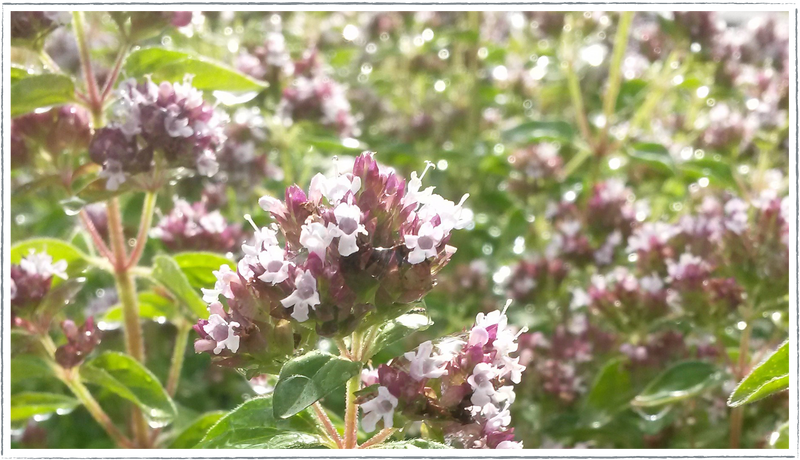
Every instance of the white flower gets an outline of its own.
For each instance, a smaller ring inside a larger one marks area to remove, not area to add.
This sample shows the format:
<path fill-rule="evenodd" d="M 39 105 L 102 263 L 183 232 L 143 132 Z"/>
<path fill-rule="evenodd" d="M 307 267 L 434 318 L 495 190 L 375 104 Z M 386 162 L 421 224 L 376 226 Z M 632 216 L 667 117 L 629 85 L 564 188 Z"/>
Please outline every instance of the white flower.
<path fill-rule="evenodd" d="M 510 441 L 501 441 L 496 447 L 496 449 L 521 449 L 524 447 L 523 446 L 522 442 Z"/>
<path fill-rule="evenodd" d="M 486 417 L 486 423 L 484 429 L 486 433 L 492 433 L 500 431 L 509 425 L 511 421 L 510 413 L 507 408 L 499 409 L 494 404 L 485 404 L 480 412 Z"/>
<path fill-rule="evenodd" d="M 742 200 L 737 198 L 733 198 L 726 203 L 724 207 L 725 215 L 726 213 L 725 225 L 729 230 L 736 234 L 740 234 L 747 228 L 748 220 L 747 212 L 749 205 Z"/>
<path fill-rule="evenodd" d="M 44 252 L 36 253 L 32 248 L 28 255 L 20 261 L 20 268 L 32 275 L 40 275 L 46 279 L 52 276 L 57 276 L 63 279 L 67 279 L 67 275 L 65 271 L 67 267 L 67 263 L 64 259 L 54 263 L 50 255 Z"/>
<path fill-rule="evenodd" d="M 317 254 L 320 258 L 324 260 L 326 251 L 331 242 L 333 237 L 323 224 L 318 222 L 313 222 L 309 224 L 304 224 L 301 228 L 301 233 L 299 241 L 302 246 L 310 251 L 309 252 Z"/>
<path fill-rule="evenodd" d="M 362 215 L 361 210 L 357 205 L 352 205 L 345 203 L 340 203 L 334 210 L 334 214 L 337 224 L 329 223 L 327 230 L 330 238 L 339 237 L 338 251 L 341 256 L 346 257 L 358 251 L 357 241 L 357 234 L 367 234 L 365 227 L 361 222 Z"/>
<path fill-rule="evenodd" d="M 317 283 L 312 273 L 308 269 L 299 274 L 295 280 L 295 290 L 286 298 L 281 300 L 281 304 L 286 308 L 294 307 L 291 316 L 298 321 L 303 322 L 308 319 L 308 308 L 316 306 L 320 303 L 320 298 L 317 289 Z"/>
<path fill-rule="evenodd" d="M 264 211 L 269 212 L 275 214 L 279 216 L 285 216 L 287 209 L 284 203 L 278 199 L 270 196 L 262 196 L 259 200 L 259 205 Z"/>
<path fill-rule="evenodd" d="M 474 368 L 472 373 L 467 380 L 473 390 L 473 393 L 470 400 L 474 404 L 482 407 L 493 402 L 493 397 L 496 391 L 492 380 L 498 377 L 498 369 L 488 363 L 478 363 Z"/>
<path fill-rule="evenodd" d="M 173 104 L 166 108 L 166 114 L 164 120 L 165 129 L 170 136 L 176 138 L 188 138 L 194 134 L 194 130 L 189 125 L 189 118 L 179 118 L 181 109 L 177 105 Z"/>
<path fill-rule="evenodd" d="M 420 263 L 426 259 L 437 255 L 437 247 L 441 242 L 444 237 L 444 232 L 441 226 L 434 227 L 430 222 L 425 222 L 420 228 L 417 235 L 404 234 L 405 243 L 406 247 L 411 250 L 408 256 L 408 261 L 411 265 Z"/>
<path fill-rule="evenodd" d="M 201 289 L 203 296 L 203 300 L 207 303 L 212 303 L 218 300 L 220 294 L 229 299 L 233 299 L 234 297 L 230 284 L 239 282 L 239 275 L 226 264 L 221 265 L 219 270 L 212 272 L 217 279 L 214 289 Z"/>
<path fill-rule="evenodd" d="M 628 239 L 627 252 L 648 251 L 652 250 L 654 245 L 662 245 L 668 242 L 679 230 L 668 223 L 660 222 L 648 222 L 636 229 Z"/>
<path fill-rule="evenodd" d="M 323 196 L 332 204 L 336 204 L 340 202 L 348 192 L 355 194 L 360 190 L 361 184 L 361 177 L 349 175 L 342 175 L 332 178 L 328 178 L 318 172 L 312 179 L 309 188 L 309 200 L 316 202 Z"/>
<path fill-rule="evenodd" d="M 372 432 L 376 429 L 376 425 L 379 420 L 383 419 L 384 428 L 391 428 L 393 425 L 393 414 L 399 400 L 389 392 L 388 388 L 381 386 L 378 389 L 378 396 L 360 406 L 364 412 L 361 422 L 361 425 L 365 432 Z"/>
<path fill-rule="evenodd" d="M 445 235 L 454 229 L 461 229 L 466 227 L 472 221 L 471 217 L 472 213 L 463 208 L 463 204 L 470 195 L 465 193 L 457 204 L 436 194 L 432 194 L 427 201 L 418 212 L 421 222 L 429 222 L 437 215 L 442 223 L 438 226 L 443 229 Z"/>
<path fill-rule="evenodd" d="M 239 347 L 240 337 L 235 334 L 233 328 L 240 325 L 236 322 L 227 322 L 218 314 L 211 314 L 207 324 L 202 328 L 217 344 L 213 351 L 216 355 L 226 348 L 233 352 L 237 352 Z"/>
<path fill-rule="evenodd" d="M 122 164 L 116 160 L 108 159 L 103 170 L 97 176 L 101 178 L 107 179 L 106 185 L 106 189 L 110 191 L 114 191 L 118 190 L 119 186 L 127 180 L 122 169 Z"/>
<path fill-rule="evenodd" d="M 643 277 L 639 281 L 639 286 L 646 292 L 653 294 L 657 293 L 663 289 L 664 284 L 660 277 L 655 273 L 651 274 L 653 275 Z"/>
<path fill-rule="evenodd" d="M 433 345 L 431 341 L 426 341 L 419 345 L 416 353 L 412 351 L 404 354 L 404 357 L 409 360 L 409 372 L 412 378 L 419 381 L 425 378 L 438 378 L 447 373 L 446 367 L 449 361 L 448 357 L 440 356 L 431 356 L 433 349 Z"/>
<path fill-rule="evenodd" d="M 258 255 L 258 261 L 265 271 L 258 278 L 263 281 L 274 285 L 282 282 L 289 278 L 288 270 L 292 264 L 285 260 L 285 251 L 277 245 L 273 246 L 269 246 Z"/>
<path fill-rule="evenodd" d="M 259 229 L 252 220 L 251 216 L 249 215 L 245 215 L 245 219 L 249 221 L 254 229 L 254 241 L 252 245 L 244 244 L 242 246 L 242 251 L 247 255 L 254 256 L 258 256 L 262 249 L 266 247 L 279 245 L 279 242 L 277 238 L 277 231 L 266 227 Z"/>
<path fill-rule="evenodd" d="M 673 260 L 667 260 L 667 267 L 668 275 L 674 280 L 680 280 L 684 275 L 687 268 L 691 266 L 696 266 L 701 267 L 705 265 L 702 259 L 689 253 L 683 253 L 677 263 Z"/>
<path fill-rule="evenodd" d="M 197 172 L 201 175 L 205 176 L 210 177 L 216 174 L 219 170 L 219 164 L 216 160 L 216 157 L 212 151 L 206 150 L 197 158 L 196 162 L 196 166 Z"/>
<path fill-rule="evenodd" d="M 412 172 L 410 181 L 408 183 L 407 188 L 402 201 L 403 208 L 412 204 L 426 204 L 430 198 L 435 187 L 430 186 L 421 191 L 422 184 L 421 180 L 429 169 L 433 167 L 433 163 L 426 161 L 426 167 L 418 177 L 416 172 Z"/>

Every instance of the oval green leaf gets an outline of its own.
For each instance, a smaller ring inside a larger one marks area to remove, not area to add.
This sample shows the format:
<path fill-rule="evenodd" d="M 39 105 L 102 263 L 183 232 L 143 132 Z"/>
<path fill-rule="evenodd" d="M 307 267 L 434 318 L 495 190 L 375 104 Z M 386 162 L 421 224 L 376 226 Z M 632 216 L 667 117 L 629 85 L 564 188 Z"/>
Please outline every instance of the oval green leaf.
<path fill-rule="evenodd" d="M 551 140 L 556 141 L 568 142 L 572 140 L 574 133 L 572 126 L 564 121 L 529 121 L 503 132 L 502 136 L 505 141 L 516 143 L 525 143 Z"/>
<path fill-rule="evenodd" d="M 348 360 L 316 350 L 291 360 L 286 363 L 280 371 L 279 378 L 274 391 L 275 402 L 273 408 L 275 418 L 281 418 L 289 417 L 305 409 L 320 399 L 346 383 L 351 378 L 361 372 L 361 363 Z"/>
<path fill-rule="evenodd" d="M 158 255 L 153 260 L 153 278 L 158 282 L 186 306 L 195 318 L 207 318 L 208 314 L 206 305 L 199 294 L 199 290 L 192 286 L 192 285 L 182 271 L 178 263 L 172 258 L 166 255 Z"/>
<path fill-rule="evenodd" d="M 293 448 L 304 447 L 309 448 L 326 446 L 326 440 L 321 436 L 316 420 L 309 410 L 302 411 L 287 419 L 276 419 L 273 415 L 273 396 L 268 396 L 250 399 L 220 419 L 206 434 L 196 448 Z"/>
<path fill-rule="evenodd" d="M 216 280 L 213 271 L 219 270 L 222 265 L 228 265 L 231 269 L 236 270 L 235 263 L 220 255 L 206 252 L 185 252 L 172 256 L 191 285 L 198 290 L 202 288 L 210 288 L 215 284 Z"/>
<path fill-rule="evenodd" d="M 598 374 L 585 400 L 583 415 L 587 420 L 587 424 L 593 428 L 599 428 L 610 421 L 615 414 L 628 408 L 632 390 L 630 374 L 625 366 L 626 360 L 622 358 L 615 358 L 606 363 Z"/>
<path fill-rule="evenodd" d="M 764 398 L 778 392 L 787 390 L 789 386 L 789 344 L 787 339 L 779 348 L 753 369 L 749 375 L 743 379 L 729 397 L 728 406 L 734 407 L 753 402 Z"/>
<path fill-rule="evenodd" d="M 172 400 L 153 374 L 132 357 L 122 353 L 114 352 L 106 352 L 84 364 L 80 369 L 81 376 L 85 381 L 102 387 L 121 397 L 129 400 L 139 406 L 153 428 L 167 426 L 177 414 L 177 410 Z"/>
<path fill-rule="evenodd" d="M 154 82 L 158 83 L 162 81 L 181 82 L 187 74 L 193 75 L 192 85 L 196 88 L 202 90 L 234 92 L 236 93 L 260 91 L 269 86 L 266 82 L 258 81 L 223 64 L 204 58 L 191 56 L 187 53 L 154 47 L 137 50 L 129 55 L 124 67 L 127 76 L 137 78 L 150 74 Z"/>
<path fill-rule="evenodd" d="M 192 423 L 177 436 L 169 446 L 172 449 L 187 449 L 192 448 L 203 439 L 211 427 L 215 425 L 226 413 L 222 411 L 216 411 L 203 414 Z"/>
<path fill-rule="evenodd" d="M 674 365 L 662 373 L 649 383 L 641 393 L 633 399 L 632 405 L 642 407 L 653 407 L 671 403 L 695 396 L 712 387 L 720 382 L 720 372 L 711 364 L 700 361 L 684 361 Z"/>
<path fill-rule="evenodd" d="M 54 413 L 64 414 L 71 411 L 80 404 L 78 400 L 68 396 L 57 394 L 33 392 L 26 392 L 17 394 L 11 396 L 10 407 L 10 418 L 11 422 L 24 420 L 37 415 L 46 415 Z"/>
<path fill-rule="evenodd" d="M 431 326 L 433 323 L 425 310 L 421 309 L 404 314 L 382 326 L 379 331 L 371 350 L 373 355 L 383 349 L 415 332 L 424 330 Z"/>
<path fill-rule="evenodd" d="M 68 76 L 57 74 L 42 74 L 20 79 L 11 85 L 10 92 L 11 103 L 10 116 L 14 117 L 35 111 L 36 109 L 45 108 L 67 104 L 73 102 L 75 90 L 73 81 Z"/>

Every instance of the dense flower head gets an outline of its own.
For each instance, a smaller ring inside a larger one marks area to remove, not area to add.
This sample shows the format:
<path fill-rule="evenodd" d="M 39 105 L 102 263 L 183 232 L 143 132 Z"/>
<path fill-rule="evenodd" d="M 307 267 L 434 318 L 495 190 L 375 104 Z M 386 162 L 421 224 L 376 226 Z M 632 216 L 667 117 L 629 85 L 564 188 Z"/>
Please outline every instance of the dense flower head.
<path fill-rule="evenodd" d="M 63 367 L 68 369 L 76 366 L 82 362 L 99 344 L 101 340 L 101 334 L 95 323 L 93 318 L 89 317 L 79 329 L 74 321 L 68 319 L 63 321 L 61 325 L 62 330 L 67 339 L 67 343 L 58 347 L 55 353 L 56 361 Z"/>
<path fill-rule="evenodd" d="M 253 240 L 242 246 L 243 255 L 235 271 L 224 265 L 215 274 L 218 280 L 214 289 L 204 289 L 204 299 L 212 305 L 221 300 L 227 304 L 230 313 L 216 314 L 229 325 L 231 332 L 243 337 L 250 336 L 250 326 L 257 322 L 309 322 L 316 333 L 323 336 L 342 336 L 350 333 L 362 322 L 379 315 L 388 319 L 401 314 L 433 288 L 434 276 L 447 264 L 455 249 L 447 244 L 452 230 L 466 227 L 471 215 L 462 208 L 466 194 L 458 204 L 433 193 L 433 187 L 422 189 L 421 177 L 414 173 L 408 184 L 392 171 L 381 169 L 369 151 L 356 158 L 352 171 L 328 177 L 318 174 L 312 178 L 308 193 L 295 185 L 286 189 L 285 202 L 269 196 L 262 197 L 258 202 L 275 222 L 270 226 L 260 228 L 247 216 L 256 230 Z M 201 336 L 210 335 L 203 323 Z M 250 349 L 259 349 L 255 343 Z"/>
<path fill-rule="evenodd" d="M 505 312 L 495 311 L 488 314 L 479 313 L 471 330 L 462 336 L 445 338 L 435 344 L 430 341 L 424 342 L 416 349 L 378 368 L 377 383 L 363 390 L 360 398 L 363 413 L 361 423 L 366 432 L 375 431 L 377 422 L 382 421 L 384 428 L 392 427 L 395 411 L 410 421 L 423 421 L 442 430 L 448 443 L 466 448 L 521 448 L 521 443 L 515 443 L 508 408 L 516 399 L 512 384 L 519 383 L 525 367 L 519 363 L 519 357 L 511 357 L 518 349 L 517 339 L 524 330 L 516 332 L 508 326 Z"/>
<path fill-rule="evenodd" d="M 11 130 L 11 149 L 12 167 L 20 166 L 29 162 L 32 158 L 29 154 L 41 149 L 45 151 L 53 161 L 59 154 L 72 152 L 77 153 L 84 151 L 88 147 L 91 137 L 90 116 L 88 111 L 80 107 L 67 105 L 40 112 L 31 113 L 12 119 Z"/>
<path fill-rule="evenodd" d="M 286 46 L 284 35 L 279 32 L 270 32 L 266 34 L 264 42 L 250 50 L 242 52 L 236 59 L 235 65 L 238 70 L 260 80 L 275 81 L 279 77 L 280 73 L 291 73 L 293 70 L 293 64 Z"/>
<path fill-rule="evenodd" d="M 240 244 L 243 235 L 240 224 L 229 224 L 218 210 L 208 211 L 205 201 L 199 201 L 191 204 L 184 199 L 176 199 L 174 206 L 170 213 L 164 216 L 157 225 L 151 231 L 151 236 L 161 240 L 170 251 L 201 251 L 226 252 L 233 251 Z"/>
<path fill-rule="evenodd" d="M 187 76 L 183 83 L 162 82 L 159 86 L 147 78 L 141 84 L 132 79 L 121 82 L 118 91 L 119 99 L 116 104 L 112 124 L 97 130 L 89 148 L 90 155 L 93 161 L 104 166 L 100 176 L 107 179 L 107 188 L 114 191 L 127 179 L 127 175 L 150 172 L 158 154 L 169 168 L 183 167 L 196 170 L 201 175 L 212 176 L 220 169 L 216 159 L 216 152 L 225 140 L 223 129 L 224 115 L 203 101 L 202 92 L 191 86 L 191 76 Z"/>
<path fill-rule="evenodd" d="M 569 271 L 569 264 L 560 259 L 534 256 L 519 261 L 512 269 L 511 274 L 504 284 L 507 296 L 520 303 L 534 303 L 542 301 L 540 295 L 553 290 L 557 290 L 566 277 Z"/>
<path fill-rule="evenodd" d="M 512 180 L 511 186 L 523 193 L 533 193 L 548 182 L 556 180 L 561 173 L 563 161 L 559 154 L 558 147 L 550 143 L 538 143 L 516 151 L 507 159 L 516 172 L 511 176 Z"/>
<path fill-rule="evenodd" d="M 54 262 L 52 257 L 45 252 L 36 252 L 32 249 L 29 254 L 21 260 L 19 264 L 12 264 L 10 268 L 10 293 L 12 312 L 12 316 L 16 316 L 23 309 L 37 305 L 47 294 L 50 290 L 54 276 L 67 280 L 67 263 L 64 259 Z"/>
<path fill-rule="evenodd" d="M 223 181 L 239 190 L 250 190 L 254 184 L 259 184 L 265 179 L 283 179 L 282 170 L 269 162 L 264 146 L 268 136 L 263 117 L 257 112 L 243 108 L 235 112 L 230 123 L 225 128 L 226 140 L 217 154 L 217 160 L 219 164 L 219 171 L 214 180 Z"/>
<path fill-rule="evenodd" d="M 348 136 L 353 132 L 355 125 L 355 119 L 351 112 L 351 107 L 343 87 L 324 73 L 318 60 L 316 50 L 306 51 L 304 58 L 294 64 L 294 78 L 291 85 L 284 89 L 278 111 L 282 118 L 289 120 L 315 120 L 326 126 L 333 128 L 342 136 Z"/>
<path fill-rule="evenodd" d="M 14 11 L 10 13 L 10 33 L 12 39 L 33 40 L 40 38 L 47 33 L 60 26 L 66 25 L 71 22 L 72 16 L 70 12 L 66 11 Z"/>

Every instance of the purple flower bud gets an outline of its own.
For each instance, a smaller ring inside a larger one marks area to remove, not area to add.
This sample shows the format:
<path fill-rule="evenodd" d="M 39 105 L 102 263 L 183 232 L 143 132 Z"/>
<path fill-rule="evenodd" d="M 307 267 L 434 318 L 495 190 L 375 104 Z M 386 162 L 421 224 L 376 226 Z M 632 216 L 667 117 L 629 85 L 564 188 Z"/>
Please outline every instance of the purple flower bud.
<path fill-rule="evenodd" d="M 93 318 L 89 317 L 79 329 L 72 320 L 66 320 L 62 322 L 62 329 L 67 339 L 67 343 L 57 348 L 55 355 L 56 361 L 63 367 L 68 369 L 76 366 L 82 362 L 94 349 L 101 342 L 101 335 L 99 330 L 95 325 Z"/>
<path fill-rule="evenodd" d="M 11 39 L 34 40 L 39 39 L 57 27 L 71 23 L 71 14 L 67 11 L 48 12 L 40 11 L 13 11 L 10 15 L 10 27 Z"/>
<path fill-rule="evenodd" d="M 241 225 L 228 223 L 219 211 L 207 212 L 205 201 L 201 201 L 191 204 L 183 200 L 177 200 L 173 209 L 169 214 L 163 217 L 156 227 L 152 231 L 152 236 L 159 239 L 172 251 L 201 251 L 226 252 L 233 251 L 241 241 L 242 237 Z"/>

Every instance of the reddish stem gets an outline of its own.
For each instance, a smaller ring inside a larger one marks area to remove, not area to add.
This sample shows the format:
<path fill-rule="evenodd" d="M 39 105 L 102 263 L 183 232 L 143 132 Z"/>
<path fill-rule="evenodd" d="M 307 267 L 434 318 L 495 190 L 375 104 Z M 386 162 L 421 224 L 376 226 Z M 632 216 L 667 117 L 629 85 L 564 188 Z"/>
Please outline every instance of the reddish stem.
<path fill-rule="evenodd" d="M 84 225 L 90 234 L 95 245 L 100 253 L 109 260 L 112 264 L 115 263 L 115 258 L 99 233 L 85 209 L 82 209 L 79 214 Z"/>

